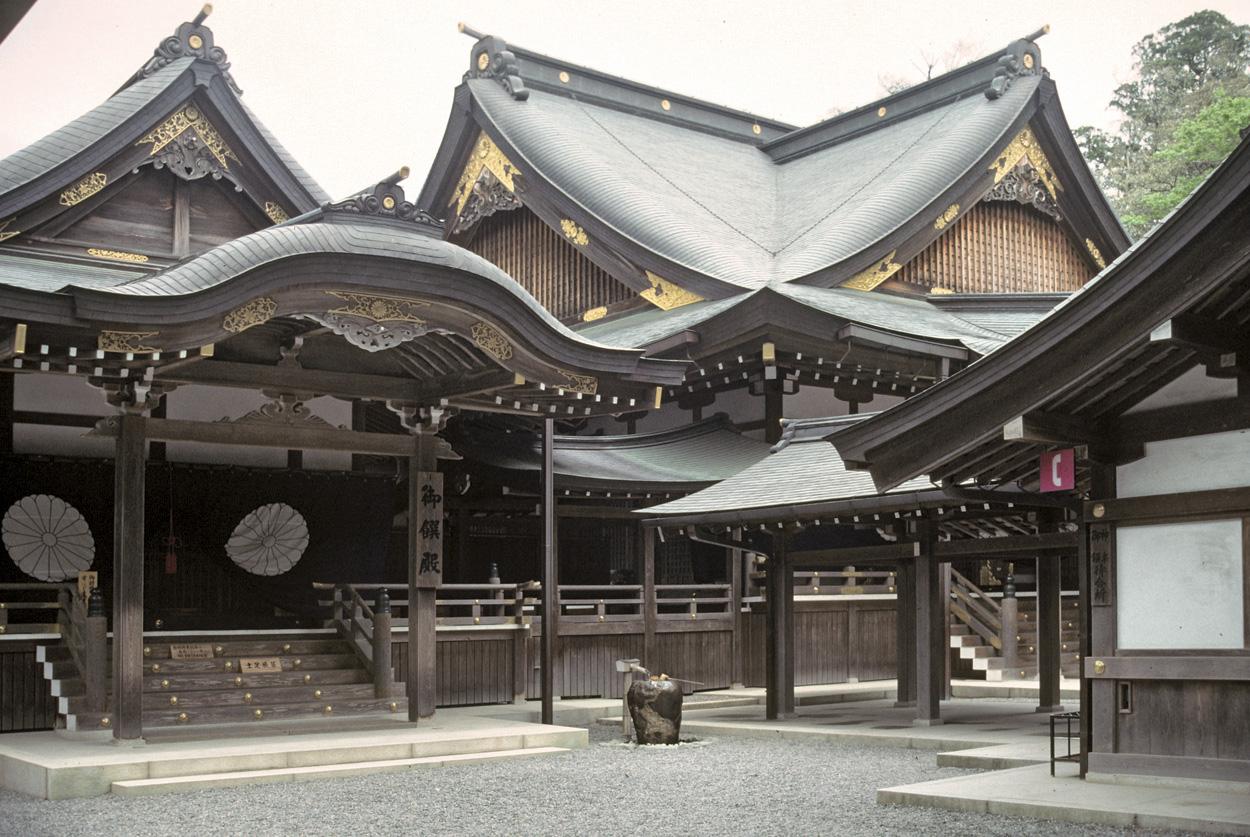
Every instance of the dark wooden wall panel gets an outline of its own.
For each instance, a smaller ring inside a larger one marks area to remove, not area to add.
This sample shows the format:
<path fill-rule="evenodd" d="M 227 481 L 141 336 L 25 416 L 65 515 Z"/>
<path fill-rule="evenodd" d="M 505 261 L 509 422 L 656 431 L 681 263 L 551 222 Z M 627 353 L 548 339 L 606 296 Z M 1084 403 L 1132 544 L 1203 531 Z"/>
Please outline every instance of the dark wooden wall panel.
<path fill-rule="evenodd" d="M 848 681 L 851 658 L 848 633 L 849 621 L 853 613 L 850 609 L 821 609 L 817 610 L 795 609 L 795 685 L 806 685 L 828 683 L 843 683 Z"/>
<path fill-rule="evenodd" d="M 623 693 L 623 677 L 614 670 L 616 659 L 642 659 L 644 634 L 640 633 L 570 636 L 561 637 L 554 680 L 557 694 L 564 698 L 587 697 L 621 697 Z M 527 697 L 534 699 L 541 697 L 541 671 L 539 666 L 540 652 L 537 636 L 529 639 L 529 658 L 531 665 L 527 680 Z"/>
<path fill-rule="evenodd" d="M 1116 752 L 1123 754 L 1159 755 L 1244 760 L 1250 760 L 1250 681 L 1149 681 L 1133 681 L 1133 712 L 1116 715 Z"/>
<path fill-rule="evenodd" d="M 656 648 L 659 659 L 651 664 L 653 673 L 663 673 L 686 680 L 698 681 L 699 686 L 685 687 L 685 691 L 729 688 L 732 684 L 733 675 L 732 656 L 732 631 L 685 631 L 669 633 L 656 633 Z"/>
<path fill-rule="evenodd" d="M 0 649 L 0 732 L 15 732 L 53 729 L 56 712 L 56 700 L 50 693 L 50 684 L 43 676 L 42 665 L 36 662 L 35 644 L 26 642 L 16 643 L 6 641 Z"/>
<path fill-rule="evenodd" d="M 853 662 L 852 671 L 860 681 L 895 678 L 897 672 L 896 663 L 896 610 L 894 601 L 870 602 L 856 608 L 856 637 L 851 649 Z M 868 607 L 870 603 L 881 607 Z"/>
<path fill-rule="evenodd" d="M 1036 210 L 1015 202 L 979 202 L 941 236 L 894 275 L 894 279 L 927 289 L 937 287 L 960 293 L 1046 292 L 1073 291 L 1079 289 L 1095 272 L 1088 260 L 1056 221 Z"/>
<path fill-rule="evenodd" d="M 173 252 L 174 216 L 174 175 L 167 171 L 144 167 L 137 174 L 129 175 L 131 182 L 120 181 L 107 187 L 116 192 L 115 196 L 107 199 L 59 236 L 62 241 L 107 249 L 168 254 Z"/>
<path fill-rule="evenodd" d="M 586 310 L 632 299 L 637 294 L 596 265 L 565 238 L 562 233 L 549 227 L 527 209 L 500 212 L 486 218 L 479 223 L 467 248 L 489 260 L 514 278 L 558 319 L 579 319 Z"/>
<path fill-rule="evenodd" d="M 439 636 L 437 646 L 437 675 L 436 698 L 437 705 L 446 707 L 498 703 L 510 703 L 512 699 L 512 636 L 489 635 L 484 637 L 470 635 L 466 636 Z M 392 642 L 392 662 L 397 683 L 405 682 L 407 674 L 407 640 L 398 640 Z"/>

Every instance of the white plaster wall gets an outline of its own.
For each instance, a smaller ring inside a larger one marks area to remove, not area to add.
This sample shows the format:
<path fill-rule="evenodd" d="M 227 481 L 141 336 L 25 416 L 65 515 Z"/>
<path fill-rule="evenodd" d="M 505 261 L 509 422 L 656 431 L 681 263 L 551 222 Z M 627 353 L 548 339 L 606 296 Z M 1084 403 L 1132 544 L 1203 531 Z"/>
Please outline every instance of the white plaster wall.
<path fill-rule="evenodd" d="M 1203 366 L 1196 366 L 1168 384 L 1153 393 L 1126 411 L 1126 415 L 1163 407 L 1232 398 L 1237 397 L 1237 383 L 1235 378 L 1215 378 L 1207 376 Z"/>
<path fill-rule="evenodd" d="M 1250 429 L 1146 443 L 1144 458 L 1117 468 L 1117 496 L 1133 497 L 1250 486 Z"/>

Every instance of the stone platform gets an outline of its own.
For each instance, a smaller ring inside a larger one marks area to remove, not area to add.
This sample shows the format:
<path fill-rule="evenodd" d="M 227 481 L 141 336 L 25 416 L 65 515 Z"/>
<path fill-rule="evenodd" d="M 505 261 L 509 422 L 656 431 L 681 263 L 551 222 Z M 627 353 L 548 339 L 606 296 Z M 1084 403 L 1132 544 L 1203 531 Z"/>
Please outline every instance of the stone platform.
<path fill-rule="evenodd" d="M 469 760 L 511 758 L 558 753 L 587 744 L 589 734 L 583 729 L 486 718 L 454 709 L 440 710 L 433 719 L 414 725 L 397 720 L 385 726 L 299 733 L 267 734 L 258 724 L 247 736 L 194 740 L 160 740 L 133 745 L 116 744 L 106 732 L 72 739 L 53 732 L 19 733 L 0 737 L 0 787 L 45 799 L 61 799 L 117 793 L 163 792 L 257 782 L 271 782 L 437 766 Z"/>

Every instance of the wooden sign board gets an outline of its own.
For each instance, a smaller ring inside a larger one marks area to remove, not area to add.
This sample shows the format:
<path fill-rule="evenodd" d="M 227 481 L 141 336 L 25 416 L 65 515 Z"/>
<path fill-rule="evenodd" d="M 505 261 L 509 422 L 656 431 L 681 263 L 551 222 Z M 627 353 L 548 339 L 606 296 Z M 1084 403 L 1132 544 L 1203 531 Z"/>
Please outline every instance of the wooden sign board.
<path fill-rule="evenodd" d="M 1039 474 L 1039 491 L 1046 492 L 1067 491 L 1075 488 L 1075 449 L 1068 448 L 1060 450 L 1046 452 L 1041 455 Z"/>
<path fill-rule="evenodd" d="M 90 592 L 98 586 L 98 571 L 80 571 L 77 576 L 77 584 L 78 594 L 81 598 L 85 599 L 89 596 Z"/>
<path fill-rule="evenodd" d="M 442 582 L 443 542 L 443 477 L 442 473 L 421 471 L 417 475 L 417 495 L 414 503 L 416 512 L 415 517 L 416 534 L 415 543 L 416 555 L 412 558 L 418 562 L 417 588 L 437 588 Z"/>
<path fill-rule="evenodd" d="M 174 660 L 208 660 L 214 658 L 213 646 L 209 643 L 183 643 L 170 645 L 170 658 Z"/>
<path fill-rule="evenodd" d="M 267 657 L 265 658 L 241 658 L 239 661 L 239 671 L 242 673 L 274 673 L 283 671 L 280 657 Z"/>

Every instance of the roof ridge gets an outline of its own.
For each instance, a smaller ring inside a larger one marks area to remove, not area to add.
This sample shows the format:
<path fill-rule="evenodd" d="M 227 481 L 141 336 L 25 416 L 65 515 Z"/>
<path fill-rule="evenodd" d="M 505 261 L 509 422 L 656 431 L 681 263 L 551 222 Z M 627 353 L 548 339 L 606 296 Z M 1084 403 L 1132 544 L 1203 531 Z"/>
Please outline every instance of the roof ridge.
<path fill-rule="evenodd" d="M 214 45 L 213 31 L 202 23 L 213 11 L 212 3 L 205 3 L 193 20 L 181 23 L 173 34 L 163 39 L 153 52 L 153 56 L 116 92 L 120 92 L 134 83 L 147 77 L 180 58 L 195 58 L 215 64 L 224 79 L 237 95 L 242 95 L 242 91 L 229 72 L 230 64 L 223 49 Z"/>

